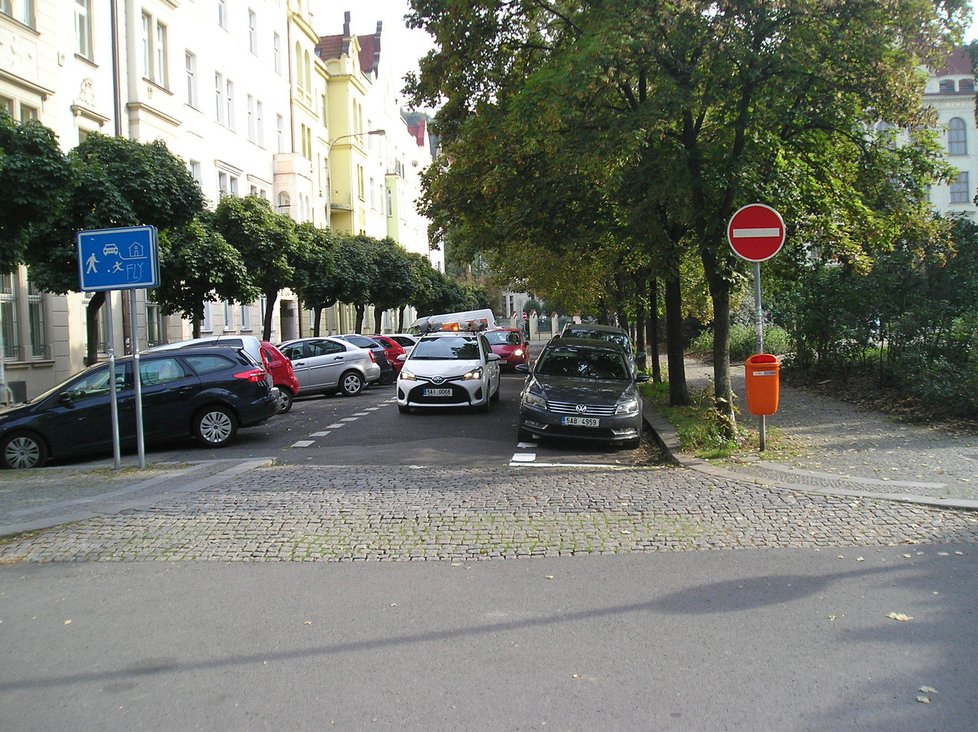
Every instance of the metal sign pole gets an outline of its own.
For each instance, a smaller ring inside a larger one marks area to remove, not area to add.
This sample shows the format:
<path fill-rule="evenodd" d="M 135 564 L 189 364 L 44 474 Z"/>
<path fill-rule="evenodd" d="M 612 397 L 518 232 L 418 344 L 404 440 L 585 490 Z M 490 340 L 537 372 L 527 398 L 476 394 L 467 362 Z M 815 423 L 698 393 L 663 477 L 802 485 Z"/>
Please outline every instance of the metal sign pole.
<path fill-rule="evenodd" d="M 106 323 L 108 331 L 109 379 L 112 432 L 114 467 L 117 471 L 121 468 L 121 459 L 119 425 L 118 418 L 118 405 L 115 370 L 114 336 L 112 314 L 111 290 L 106 290 L 106 301 L 102 306 L 107 308 L 106 313 Z"/>
<path fill-rule="evenodd" d="M 133 290 L 129 298 L 130 310 L 131 341 L 133 357 L 132 365 L 135 395 L 135 407 L 137 448 L 140 468 L 146 468 L 143 421 L 140 363 L 137 329 L 136 310 L 135 304 L 137 299 Z"/>
<path fill-rule="evenodd" d="M 761 295 L 761 277 L 760 262 L 754 262 L 754 284 L 756 311 L 756 330 L 757 336 L 756 343 L 757 353 L 760 354 L 764 352 L 763 334 L 763 315 Z M 761 415 L 759 425 L 759 450 L 763 452 L 766 448 L 766 416 Z"/>

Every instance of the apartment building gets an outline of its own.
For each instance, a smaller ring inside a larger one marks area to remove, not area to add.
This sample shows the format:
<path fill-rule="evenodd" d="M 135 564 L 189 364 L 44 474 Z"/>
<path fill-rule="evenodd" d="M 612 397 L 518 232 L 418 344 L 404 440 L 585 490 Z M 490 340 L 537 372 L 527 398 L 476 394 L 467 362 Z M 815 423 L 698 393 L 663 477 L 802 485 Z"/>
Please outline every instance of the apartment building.
<path fill-rule="evenodd" d="M 387 92 L 378 83 L 381 28 L 370 39 L 370 58 L 361 58 L 359 39 L 350 33 L 348 16 L 337 46 L 323 57 L 321 49 L 329 37 L 319 35 L 307 3 L 297 0 L 6 0 L 0 3 L 0 102 L 15 119 L 36 119 L 55 131 L 65 152 L 95 131 L 145 142 L 162 139 L 172 152 L 184 159 L 212 206 L 224 195 L 259 195 L 294 219 L 356 233 L 386 232 L 384 188 L 389 159 L 384 143 L 387 133 L 370 135 L 373 123 L 366 111 L 394 104 L 386 126 L 408 138 L 395 100 L 377 99 Z M 34 290 L 26 267 L 0 277 L 0 330 L 3 336 L 3 375 L 18 399 L 37 394 L 85 365 L 85 306 L 90 296 L 80 292 L 59 296 Z M 189 337 L 192 325 L 176 316 L 161 316 L 149 290 L 110 293 L 115 352 L 131 351 L 125 314 L 135 313 L 138 347 Z M 202 332 L 260 333 L 265 313 L 264 301 L 248 304 L 206 303 Z M 294 293 L 283 291 L 273 308 L 273 341 L 309 334 L 311 325 Z M 339 331 L 353 328 L 350 307 L 338 305 L 328 316 L 327 328 Z M 110 339 L 104 316 L 99 350 L 107 350 Z"/>

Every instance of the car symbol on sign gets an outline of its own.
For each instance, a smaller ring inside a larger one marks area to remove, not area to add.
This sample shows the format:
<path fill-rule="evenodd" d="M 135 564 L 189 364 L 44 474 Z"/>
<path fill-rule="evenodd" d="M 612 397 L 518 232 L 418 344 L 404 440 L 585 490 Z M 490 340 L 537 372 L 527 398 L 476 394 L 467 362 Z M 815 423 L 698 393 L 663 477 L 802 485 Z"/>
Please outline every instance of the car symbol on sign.
<path fill-rule="evenodd" d="M 114 255 L 119 255 L 120 253 L 118 247 L 114 244 L 109 243 L 105 245 L 103 249 L 103 256 Z"/>

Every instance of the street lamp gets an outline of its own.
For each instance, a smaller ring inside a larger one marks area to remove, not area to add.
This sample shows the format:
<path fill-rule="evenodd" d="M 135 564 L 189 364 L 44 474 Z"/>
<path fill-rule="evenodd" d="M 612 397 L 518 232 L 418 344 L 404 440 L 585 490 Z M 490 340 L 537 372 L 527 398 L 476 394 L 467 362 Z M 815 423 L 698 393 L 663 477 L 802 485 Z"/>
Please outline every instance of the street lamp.
<path fill-rule="evenodd" d="M 340 136 L 332 140 L 327 143 L 327 152 L 326 156 L 327 168 L 327 226 L 331 226 L 332 206 L 331 164 L 330 159 L 332 149 L 335 144 L 340 141 L 346 139 L 360 136 L 365 134 L 369 136 L 386 136 L 386 130 L 381 128 L 358 133 L 352 133 Z"/>

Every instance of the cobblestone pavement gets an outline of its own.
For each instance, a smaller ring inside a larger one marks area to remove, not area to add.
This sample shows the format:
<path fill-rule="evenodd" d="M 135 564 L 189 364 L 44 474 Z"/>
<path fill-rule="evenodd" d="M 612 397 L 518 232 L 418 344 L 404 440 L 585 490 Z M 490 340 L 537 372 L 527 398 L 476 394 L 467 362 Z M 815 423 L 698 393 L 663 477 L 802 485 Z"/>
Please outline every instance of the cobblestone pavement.
<path fill-rule="evenodd" d="M 765 484 L 828 492 L 887 495 L 893 498 L 956 504 L 978 508 L 978 434 L 902 422 L 888 416 L 818 393 L 782 384 L 778 413 L 767 419 L 769 434 L 779 431 L 796 451 L 773 459 L 729 460 L 710 463 L 739 477 Z M 689 359 L 686 364 L 687 380 L 691 390 L 711 388 L 712 366 Z M 744 394 L 744 375 L 742 366 L 733 366 L 731 372 L 735 394 Z M 756 423 L 757 419 L 744 411 L 740 422 Z"/>
<path fill-rule="evenodd" d="M 813 494 L 748 484 L 678 468 L 613 470 L 589 469 L 407 469 L 395 473 L 357 468 L 317 468 L 314 473 L 303 467 L 273 466 L 250 470 L 228 480 L 142 508 L 69 524 L 33 535 L 14 536 L 0 542 L 0 564 L 28 561 L 210 560 L 230 561 L 461 560 L 507 557 L 726 549 L 745 547 L 845 547 L 937 543 L 978 543 L 978 514 L 867 498 Z"/>

